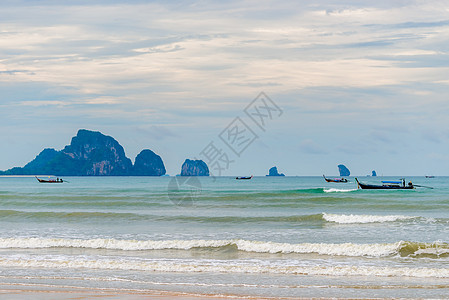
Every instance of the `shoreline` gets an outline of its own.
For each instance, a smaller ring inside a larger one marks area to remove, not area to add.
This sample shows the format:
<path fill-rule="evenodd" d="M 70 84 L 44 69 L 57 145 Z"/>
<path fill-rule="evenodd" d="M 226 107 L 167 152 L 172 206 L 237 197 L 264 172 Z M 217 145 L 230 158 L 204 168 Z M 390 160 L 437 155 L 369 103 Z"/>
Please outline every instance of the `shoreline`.
<path fill-rule="evenodd" d="M 31 299 L 40 300 L 48 299 L 50 297 L 53 299 L 90 299 L 94 298 L 99 299 L 154 299 L 158 300 L 167 299 L 190 300 L 235 299 L 243 299 L 252 300 L 258 299 L 263 300 L 286 299 L 307 299 L 300 297 L 264 297 L 244 295 L 218 294 L 206 294 L 188 293 L 159 290 L 123 289 L 99 288 L 92 288 L 69 286 L 61 286 L 59 287 L 51 285 L 11 283 L 0 283 L 0 297 L 6 297 L 9 299 L 24 299 L 24 297 Z"/>

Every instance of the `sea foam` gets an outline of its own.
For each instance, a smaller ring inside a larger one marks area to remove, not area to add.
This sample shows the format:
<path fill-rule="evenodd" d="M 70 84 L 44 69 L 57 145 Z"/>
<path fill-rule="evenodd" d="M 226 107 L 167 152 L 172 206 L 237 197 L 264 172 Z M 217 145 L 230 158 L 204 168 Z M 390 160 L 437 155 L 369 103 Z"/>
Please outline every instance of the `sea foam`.
<path fill-rule="evenodd" d="M 449 269 L 445 268 L 427 268 L 360 266 L 358 265 L 314 266 L 271 264 L 267 264 L 262 261 L 253 260 L 250 262 L 211 260 L 146 260 L 118 259 L 96 258 L 98 259 L 80 258 L 74 259 L 70 257 L 49 258 L 47 257 L 36 257 L 34 258 L 0 258 L 0 267 L 29 268 L 75 269 L 82 268 L 87 269 L 110 270 L 132 270 L 156 272 L 169 272 L 198 273 L 207 272 L 232 274 L 237 273 L 272 274 L 306 275 L 347 276 L 370 276 L 393 277 L 441 278 L 449 278 Z"/>
<path fill-rule="evenodd" d="M 278 253 L 289 254 L 314 254 L 336 256 L 365 257 L 409 256 L 411 257 L 426 253 L 429 254 L 446 254 L 449 250 L 449 245 L 445 243 L 425 243 L 402 241 L 391 243 L 358 244 L 350 243 L 303 243 L 295 244 L 264 241 L 253 241 L 237 239 L 233 240 L 128 240 L 106 239 L 86 239 L 38 238 L 0 238 L 0 249 L 16 248 L 21 249 L 62 248 L 74 248 L 105 249 L 129 251 L 158 250 L 172 249 L 173 250 L 188 250 L 198 248 L 215 248 L 232 247 L 237 251 L 274 254 Z"/>
<path fill-rule="evenodd" d="M 107 249 L 128 251 L 173 249 L 176 250 L 188 250 L 196 248 L 209 248 L 232 247 L 239 251 L 262 253 L 289 253 L 306 254 L 313 253 L 322 255 L 353 256 L 383 257 L 398 254 L 403 242 L 380 244 L 362 244 L 344 243 L 340 244 L 328 243 L 304 243 L 296 244 L 256 241 L 240 240 L 150 240 L 128 240 L 106 239 L 90 239 L 86 240 L 80 239 L 40 238 L 2 238 L 0 241 L 0 248 L 38 249 L 43 248 L 76 248 Z"/>
<path fill-rule="evenodd" d="M 414 216 L 394 215 L 357 215 L 349 214 L 351 215 L 339 214 L 333 214 L 323 213 L 323 219 L 329 222 L 333 222 L 343 224 L 369 223 L 377 223 L 390 222 L 414 219 L 419 218 Z"/>
<path fill-rule="evenodd" d="M 350 192 L 357 191 L 357 189 L 340 189 L 334 188 L 330 188 L 328 189 L 324 189 L 324 192 L 328 193 L 337 192 L 342 192 L 342 193 L 346 192 Z"/>

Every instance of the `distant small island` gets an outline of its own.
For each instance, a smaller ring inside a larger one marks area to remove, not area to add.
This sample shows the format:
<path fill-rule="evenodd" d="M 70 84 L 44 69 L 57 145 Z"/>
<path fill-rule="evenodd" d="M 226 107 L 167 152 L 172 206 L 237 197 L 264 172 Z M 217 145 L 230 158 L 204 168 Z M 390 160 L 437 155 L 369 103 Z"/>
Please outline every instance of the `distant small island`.
<path fill-rule="evenodd" d="M 338 165 L 338 167 L 340 175 L 341 176 L 350 176 L 350 171 L 345 165 L 342 164 Z"/>
<path fill-rule="evenodd" d="M 23 167 L 16 167 L 0 173 L 0 175 L 33 175 L 37 174 L 44 175 L 73 176 L 161 176 L 165 174 L 166 170 L 163 162 L 160 156 L 148 149 L 143 150 L 137 155 L 134 166 L 130 159 L 126 157 L 123 147 L 113 138 L 105 135 L 99 132 L 82 129 L 72 139 L 70 144 L 60 151 L 48 148 L 43 150 L 37 157 Z"/>
<path fill-rule="evenodd" d="M 273 167 L 269 169 L 269 174 L 265 176 L 286 176 L 282 173 L 279 173 L 276 166 Z"/>

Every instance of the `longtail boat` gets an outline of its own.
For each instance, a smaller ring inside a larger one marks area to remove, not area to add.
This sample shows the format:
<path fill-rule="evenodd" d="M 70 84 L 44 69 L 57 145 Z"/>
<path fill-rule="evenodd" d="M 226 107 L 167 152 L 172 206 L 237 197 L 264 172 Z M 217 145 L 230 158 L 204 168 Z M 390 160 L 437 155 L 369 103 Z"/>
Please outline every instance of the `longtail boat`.
<path fill-rule="evenodd" d="M 412 184 L 411 180 L 406 186 L 405 182 L 405 178 L 399 181 L 382 181 L 382 185 L 376 185 L 363 183 L 359 182 L 357 178 L 355 178 L 359 188 L 364 189 L 395 189 L 393 190 L 400 189 L 413 189 L 416 187 Z"/>
<path fill-rule="evenodd" d="M 343 178 L 326 178 L 324 174 L 323 177 L 327 183 L 328 182 L 343 183 L 347 183 L 348 181 L 347 179 Z"/>
<path fill-rule="evenodd" d="M 237 180 L 248 180 L 253 178 L 253 175 L 252 175 L 248 177 L 242 177 L 244 176 L 240 177 L 236 177 Z"/>
<path fill-rule="evenodd" d="M 46 180 L 38 178 L 36 175 L 35 177 L 38 181 L 40 183 L 62 183 L 64 182 L 63 179 L 58 178 L 56 179 L 50 179 Z"/>

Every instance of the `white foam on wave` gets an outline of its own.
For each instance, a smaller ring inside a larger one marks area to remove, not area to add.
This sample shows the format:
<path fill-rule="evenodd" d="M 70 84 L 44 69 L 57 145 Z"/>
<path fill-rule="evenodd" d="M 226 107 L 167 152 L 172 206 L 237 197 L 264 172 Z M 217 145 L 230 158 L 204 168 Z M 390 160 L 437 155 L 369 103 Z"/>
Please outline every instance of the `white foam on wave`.
<path fill-rule="evenodd" d="M 445 268 L 429 268 L 387 267 L 350 265 L 330 266 L 321 265 L 313 266 L 287 265 L 269 264 L 263 261 L 253 261 L 248 262 L 234 261 L 208 260 L 126 260 L 122 259 L 118 260 L 110 259 L 85 259 L 66 257 L 68 258 L 44 259 L 40 258 L 28 259 L 0 258 L 0 267 L 60 269 L 76 269 L 80 268 L 106 270 L 133 270 L 155 272 L 166 272 L 199 273 L 205 272 L 224 273 L 282 274 L 297 275 L 314 275 L 337 276 L 366 276 L 399 277 L 438 278 L 449 278 L 449 269 Z"/>
<path fill-rule="evenodd" d="M 229 246 L 233 246 L 241 251 L 263 253 L 294 253 L 303 254 L 316 253 L 322 255 L 355 256 L 383 257 L 398 254 L 401 246 L 402 242 L 379 244 L 362 244 L 344 243 L 340 244 L 326 243 L 306 243 L 296 244 L 269 242 L 241 240 L 160 240 L 162 241 L 150 240 L 143 241 L 135 240 L 95 239 L 84 240 L 80 239 L 38 238 L 0 238 L 0 249 L 15 248 L 23 249 L 56 248 L 77 248 L 106 249 L 130 251 L 145 250 L 161 250 L 165 249 L 184 250 L 188 250 L 194 248 L 215 248 Z"/>
<path fill-rule="evenodd" d="M 201 248 L 222 247 L 227 245 L 231 242 L 227 240 L 152 240 L 128 240 L 106 239 L 73 239 L 51 238 L 0 238 L 0 248 L 68 248 L 80 248 L 101 249 L 124 250 L 132 251 L 133 250 L 154 250 L 171 249 L 188 250 L 194 248 Z"/>
<path fill-rule="evenodd" d="M 335 192 L 350 192 L 358 190 L 356 189 L 340 189 L 334 188 L 330 188 L 328 189 L 324 189 L 324 192 L 328 193 Z"/>
<path fill-rule="evenodd" d="M 449 255 L 449 249 L 445 248 L 440 248 L 436 247 L 434 248 L 427 248 L 419 249 L 413 253 L 413 256 L 426 256 L 424 255 L 436 256 L 436 257 Z"/>
<path fill-rule="evenodd" d="M 414 216 L 394 215 L 357 215 L 349 214 L 351 215 L 337 214 L 331 214 L 323 213 L 323 219 L 329 222 L 333 222 L 343 224 L 369 223 L 375 223 L 392 222 L 396 221 L 413 219 L 418 218 Z"/>
<path fill-rule="evenodd" d="M 239 240 L 236 244 L 239 250 L 250 252 L 269 253 L 296 253 L 301 254 L 316 253 L 321 255 L 352 256 L 354 257 L 359 256 L 382 257 L 393 255 L 398 253 L 401 243 L 402 242 L 385 244 L 362 244 L 344 243 L 340 244 L 326 243 L 313 243 L 291 244 L 285 243 L 263 242 Z"/>

